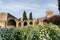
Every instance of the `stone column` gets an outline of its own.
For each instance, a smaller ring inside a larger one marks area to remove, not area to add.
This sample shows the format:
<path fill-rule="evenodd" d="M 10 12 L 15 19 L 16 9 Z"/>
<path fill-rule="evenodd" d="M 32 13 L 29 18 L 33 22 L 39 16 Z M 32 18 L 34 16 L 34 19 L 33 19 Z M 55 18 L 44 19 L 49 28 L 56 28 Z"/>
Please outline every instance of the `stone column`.
<path fill-rule="evenodd" d="M 7 27 L 7 23 L 8 24 L 6 20 L 5 22 L 5 27 Z"/>
<path fill-rule="evenodd" d="M 21 25 L 23 28 L 24 23 L 22 21 Z"/>
<path fill-rule="evenodd" d="M 29 21 L 27 22 L 28 24 L 27 25 L 29 26 Z"/>
<path fill-rule="evenodd" d="M 18 22 L 16 22 L 16 27 L 18 27 Z"/>

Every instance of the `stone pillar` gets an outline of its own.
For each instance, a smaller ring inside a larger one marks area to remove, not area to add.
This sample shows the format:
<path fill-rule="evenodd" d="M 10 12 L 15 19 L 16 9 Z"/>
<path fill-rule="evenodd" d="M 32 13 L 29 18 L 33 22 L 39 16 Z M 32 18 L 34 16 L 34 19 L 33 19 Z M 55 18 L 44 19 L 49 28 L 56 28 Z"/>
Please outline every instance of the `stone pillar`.
<path fill-rule="evenodd" d="M 33 23 L 33 27 L 35 25 L 34 21 Z"/>
<path fill-rule="evenodd" d="M 19 21 L 16 19 L 15 18 L 16 26 L 17 28 L 18 26 Z"/>
<path fill-rule="evenodd" d="M 16 22 L 16 27 L 18 27 L 18 22 Z"/>
<path fill-rule="evenodd" d="M 27 22 L 28 24 L 27 25 L 29 26 L 29 21 Z"/>
<path fill-rule="evenodd" d="M 43 18 L 40 18 L 39 21 L 39 25 L 43 26 L 41 25 L 45 24 L 43 22 Z"/>
<path fill-rule="evenodd" d="M 6 20 L 5 23 L 5 27 L 9 26 L 7 25 L 8 23 Z"/>
<path fill-rule="evenodd" d="M 33 25 L 34 27 L 36 23 L 34 23 L 38 20 L 34 18 L 33 19 Z"/>
<path fill-rule="evenodd" d="M 22 21 L 21 25 L 23 28 L 24 23 Z"/>

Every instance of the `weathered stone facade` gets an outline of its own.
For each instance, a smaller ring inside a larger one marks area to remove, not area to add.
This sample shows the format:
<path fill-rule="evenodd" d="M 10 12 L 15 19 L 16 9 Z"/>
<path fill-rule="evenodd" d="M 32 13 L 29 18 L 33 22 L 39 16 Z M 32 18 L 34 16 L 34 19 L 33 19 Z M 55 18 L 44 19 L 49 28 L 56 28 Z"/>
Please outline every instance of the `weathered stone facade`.
<path fill-rule="evenodd" d="M 44 23 L 45 18 L 47 18 L 47 19 L 53 16 L 53 12 L 49 10 L 46 12 L 46 17 L 35 19 L 34 17 L 33 20 L 28 20 L 30 19 L 23 21 L 23 18 L 18 19 L 12 15 L 8 13 L 4 12 L 1 12 L 0 15 L 0 26 L 3 27 L 13 26 L 16 27 L 23 26 L 21 27 L 25 26 L 30 25 L 36 26 L 34 25 L 43 25 Z"/>

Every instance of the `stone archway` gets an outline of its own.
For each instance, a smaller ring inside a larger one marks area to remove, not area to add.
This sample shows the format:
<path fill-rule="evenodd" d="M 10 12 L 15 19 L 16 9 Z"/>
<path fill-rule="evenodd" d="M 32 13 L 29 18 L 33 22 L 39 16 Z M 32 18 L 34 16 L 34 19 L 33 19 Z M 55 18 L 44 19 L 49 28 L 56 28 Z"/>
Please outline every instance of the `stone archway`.
<path fill-rule="evenodd" d="M 21 22 L 19 22 L 18 26 L 21 26 Z"/>
<path fill-rule="evenodd" d="M 28 23 L 31 25 L 34 23 L 32 22 Z"/>
<path fill-rule="evenodd" d="M 26 26 L 27 26 L 28 23 L 25 21 L 23 25 Z"/>
<path fill-rule="evenodd" d="M 16 21 L 13 19 L 9 19 L 7 25 L 10 26 L 15 26 L 16 28 Z"/>

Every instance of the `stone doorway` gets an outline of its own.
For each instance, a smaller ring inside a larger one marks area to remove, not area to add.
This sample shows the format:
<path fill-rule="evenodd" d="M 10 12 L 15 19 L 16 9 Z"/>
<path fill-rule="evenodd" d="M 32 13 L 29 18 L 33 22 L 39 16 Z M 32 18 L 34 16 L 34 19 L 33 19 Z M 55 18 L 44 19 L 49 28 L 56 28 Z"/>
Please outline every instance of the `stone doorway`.
<path fill-rule="evenodd" d="M 25 21 L 23 25 L 26 26 L 27 26 L 27 22 Z"/>
<path fill-rule="evenodd" d="M 21 22 L 19 22 L 18 26 L 21 27 Z"/>
<path fill-rule="evenodd" d="M 10 26 L 15 26 L 16 28 L 16 24 L 15 20 L 12 19 L 8 20 L 8 21 L 7 25 Z"/>
<path fill-rule="evenodd" d="M 31 25 L 34 23 L 32 22 L 28 23 Z"/>

